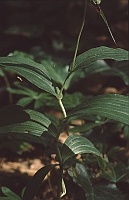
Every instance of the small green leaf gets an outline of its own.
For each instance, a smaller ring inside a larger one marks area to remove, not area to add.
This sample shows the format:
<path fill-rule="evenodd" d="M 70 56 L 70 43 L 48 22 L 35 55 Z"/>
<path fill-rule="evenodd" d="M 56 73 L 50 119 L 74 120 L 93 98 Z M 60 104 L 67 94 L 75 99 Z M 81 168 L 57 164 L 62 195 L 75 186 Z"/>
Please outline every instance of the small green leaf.
<path fill-rule="evenodd" d="M 77 57 L 76 59 L 74 71 L 76 70 L 85 68 L 89 66 L 98 60 L 109 59 L 117 60 L 119 61 L 123 60 L 127 60 L 129 59 L 128 56 L 128 51 L 118 48 L 115 49 L 103 46 L 95 48 L 93 48 L 85 52 L 78 56 Z"/>
<path fill-rule="evenodd" d="M 79 116 L 96 115 L 97 115 L 118 121 L 125 124 L 129 125 L 129 114 L 128 110 L 129 106 L 129 97 L 127 96 L 115 94 L 106 94 L 102 95 L 99 95 L 88 100 L 86 102 L 79 105 L 69 113 L 67 118 L 66 119 L 66 120 L 72 117 Z"/>
<path fill-rule="evenodd" d="M 56 82 L 61 84 L 61 85 L 63 84 L 68 73 L 68 66 L 63 67 L 65 66 L 54 65 L 56 64 L 52 61 L 48 60 L 42 60 L 41 62 L 42 64 L 47 70 L 52 79 Z"/>
<path fill-rule="evenodd" d="M 77 134 L 73 134 L 68 137 L 63 145 L 62 152 L 62 160 L 64 164 L 69 158 L 70 158 L 75 155 L 79 154 L 90 153 L 97 155 L 95 156 L 100 156 L 100 153 L 89 140 L 81 136 L 78 136 Z"/>
<path fill-rule="evenodd" d="M 19 74 L 24 77 L 30 82 L 35 85 L 39 88 L 46 91 L 55 96 L 57 95 L 55 91 L 55 89 L 54 84 L 49 76 L 47 71 L 44 66 L 40 65 L 42 64 L 37 63 L 32 60 L 28 58 L 25 58 L 17 56 L 10 56 L 6 57 L 0 57 L 0 65 L 2 68 L 3 66 L 5 70 L 10 70 L 14 71 L 14 72 Z"/>
<path fill-rule="evenodd" d="M 21 95 L 28 95 L 28 91 L 23 90 L 19 89 L 7 88 L 7 92 L 8 91 L 11 93 Z"/>
<path fill-rule="evenodd" d="M 52 165 L 48 165 L 44 167 L 43 167 L 37 171 L 28 184 L 26 188 L 23 196 L 23 200 L 31 200 L 33 199 L 35 195 L 43 180 L 50 170 L 54 168 L 56 165 L 56 164 Z"/>
<path fill-rule="evenodd" d="M 13 192 L 8 188 L 7 187 L 3 187 L 1 188 L 3 193 L 4 193 L 4 195 L 8 196 L 6 197 L 0 197 L 0 200 L 5 200 L 3 199 L 8 200 L 21 200 L 21 199 L 18 195 Z"/>
<path fill-rule="evenodd" d="M 66 109 L 70 109 L 74 108 L 79 104 L 88 99 L 91 98 L 91 95 L 88 95 L 86 96 L 79 92 L 74 92 L 76 93 L 68 94 L 66 93 L 64 96 L 62 101 L 63 101 L 64 106 Z"/>
<path fill-rule="evenodd" d="M 34 100 L 30 97 L 24 97 L 20 99 L 17 103 L 17 105 L 19 105 L 23 107 L 24 107 L 32 102 Z"/>

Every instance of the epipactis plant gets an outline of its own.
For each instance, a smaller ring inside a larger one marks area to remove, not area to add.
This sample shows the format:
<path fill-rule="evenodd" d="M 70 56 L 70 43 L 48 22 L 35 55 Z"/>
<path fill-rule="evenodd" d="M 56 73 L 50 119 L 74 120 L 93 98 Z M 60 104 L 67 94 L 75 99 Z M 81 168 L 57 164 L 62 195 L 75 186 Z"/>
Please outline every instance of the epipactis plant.
<path fill-rule="evenodd" d="M 94 155 L 94 159 L 98 162 L 101 173 L 105 175 L 107 167 L 113 174 L 113 170 L 109 163 L 108 158 L 104 158 L 102 154 L 93 144 L 89 139 L 81 135 L 68 133 L 68 136 L 64 143 L 60 145 L 59 138 L 60 134 L 65 131 L 69 131 L 69 125 L 72 119 L 88 119 L 95 118 L 95 120 L 91 127 L 95 127 L 106 124 L 107 121 L 115 121 L 127 126 L 129 125 L 129 113 L 127 108 L 129 107 L 129 100 L 128 96 L 116 94 L 104 94 L 89 98 L 82 103 L 78 105 L 69 112 L 68 113 L 63 103 L 63 92 L 65 88 L 69 86 L 71 81 L 75 75 L 83 70 L 85 70 L 95 73 L 94 70 L 100 70 L 99 66 L 95 64 L 98 61 L 105 59 L 112 59 L 118 61 L 128 60 L 128 51 L 118 48 L 115 49 L 103 46 L 91 49 L 77 56 L 77 52 L 82 31 L 84 26 L 86 13 L 86 1 L 85 6 L 82 26 L 78 37 L 77 44 L 73 60 L 64 78 L 61 88 L 58 87 L 55 80 L 56 72 L 50 75 L 49 70 L 41 64 L 38 63 L 28 58 L 17 56 L 0 57 L 0 67 L 3 72 L 12 71 L 26 79 L 37 87 L 51 95 L 58 101 L 60 108 L 63 114 L 62 125 L 55 125 L 49 117 L 44 114 L 34 110 L 24 108 L 18 105 L 11 105 L 5 106 L 0 109 L 0 137 L 4 136 L 9 133 L 17 134 L 17 138 L 23 138 L 28 141 L 33 141 L 44 144 L 44 138 L 53 139 L 56 147 L 56 152 L 58 164 L 52 164 L 44 167 L 37 171 L 30 181 L 22 194 L 22 198 L 13 193 L 5 187 L 2 188 L 3 193 L 8 197 L 1 197 L 0 199 L 32 200 L 34 197 L 43 180 L 50 170 L 58 166 L 58 179 L 57 200 L 66 194 L 66 189 L 63 174 L 64 169 L 68 170 L 74 181 L 81 185 L 85 192 L 86 197 L 88 200 L 98 199 L 101 197 L 100 192 L 105 197 L 105 192 L 109 194 L 104 199 L 106 200 L 111 199 L 119 199 L 118 195 L 122 200 L 123 196 L 119 192 L 115 184 L 114 183 L 115 193 L 111 185 L 105 186 L 93 186 L 90 177 L 89 177 L 83 164 L 77 163 L 75 167 L 72 162 L 72 158 L 79 154 L 85 155 Z M 101 2 L 100 0 L 93 0 L 106 24 L 109 27 L 105 17 L 99 6 Z M 106 64 L 101 71 L 109 71 L 109 67 Z M 115 41 L 110 30 L 109 30 L 111 35 L 114 41 Z"/>

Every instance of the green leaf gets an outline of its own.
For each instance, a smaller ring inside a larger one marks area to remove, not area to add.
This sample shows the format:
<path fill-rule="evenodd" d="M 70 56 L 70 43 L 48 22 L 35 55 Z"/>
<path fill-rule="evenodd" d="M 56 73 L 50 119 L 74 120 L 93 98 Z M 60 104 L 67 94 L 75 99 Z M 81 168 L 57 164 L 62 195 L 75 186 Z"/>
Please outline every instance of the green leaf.
<path fill-rule="evenodd" d="M 111 184 L 103 185 L 105 184 L 96 185 L 93 187 L 92 192 L 90 195 L 91 196 L 87 196 L 87 200 L 101 200 L 99 199 L 106 200 L 108 199 L 113 200 L 124 200 L 124 196 L 121 191 L 119 191 L 115 184 L 109 183 Z"/>
<path fill-rule="evenodd" d="M 93 48 L 85 52 L 78 56 L 77 57 L 76 59 L 74 71 L 76 70 L 85 68 L 92 64 L 98 60 L 107 59 L 111 59 L 120 61 L 123 60 L 127 60 L 129 59 L 128 56 L 128 51 L 118 48 L 115 49 L 103 46 L 95 48 Z"/>
<path fill-rule="evenodd" d="M 26 188 L 23 196 L 23 200 L 31 200 L 33 199 L 35 195 L 43 180 L 50 170 L 56 166 L 56 164 L 54 165 L 48 165 L 44 167 L 43 167 L 36 172 L 28 184 Z"/>
<path fill-rule="evenodd" d="M 6 197 L 0 197 L 0 200 L 5 200 L 3 199 L 8 200 L 21 200 L 21 199 L 18 195 L 13 192 L 8 188 L 7 187 L 3 187 L 1 188 L 3 193 L 4 193 L 4 195 L 8 196 Z"/>
<path fill-rule="evenodd" d="M 113 166 L 110 166 L 110 168 L 107 172 L 106 170 L 102 175 L 101 173 L 101 177 L 107 179 L 105 180 L 109 180 L 115 183 L 118 182 L 125 182 L 129 180 L 129 167 L 127 167 L 123 164 L 122 163 L 118 164 L 114 164 Z"/>
<path fill-rule="evenodd" d="M 68 170 L 69 175 L 72 177 L 74 182 L 75 182 L 79 185 L 81 185 L 82 189 L 85 185 L 86 191 L 87 193 L 91 193 L 92 189 L 91 190 L 92 184 L 90 178 L 90 176 L 88 167 L 83 165 L 84 164 L 77 163 L 76 164 L 75 168 L 73 168 L 73 167 Z"/>
<path fill-rule="evenodd" d="M 7 57 L 0 57 L 0 66 L 4 67 L 5 70 L 11 70 L 19 74 L 24 77 L 30 82 L 35 85 L 39 88 L 46 91 L 47 92 L 55 96 L 56 96 L 56 94 L 54 84 L 49 76 L 47 71 L 44 66 L 40 65 L 42 64 L 37 63 L 32 60 L 28 58 L 26 58 L 15 56 L 9 56 Z"/>
<path fill-rule="evenodd" d="M 45 67 L 47 70 L 52 79 L 56 82 L 61 84 L 61 85 L 63 84 L 68 73 L 68 66 L 63 67 L 65 66 L 54 65 L 56 64 L 52 61 L 48 60 L 42 60 L 41 62 L 44 67 L 45 65 Z"/>
<path fill-rule="evenodd" d="M 20 99 L 17 103 L 17 105 L 19 105 L 23 107 L 24 107 L 32 102 L 34 100 L 30 97 L 24 97 Z"/>
<path fill-rule="evenodd" d="M 7 92 L 8 91 L 11 93 L 19 95 L 28 95 L 28 91 L 23 90 L 19 89 L 7 88 Z"/>
<path fill-rule="evenodd" d="M 67 120 L 71 118 L 72 117 L 79 116 L 94 115 L 92 114 L 97 115 L 111 119 L 121 122 L 125 124 L 129 125 L 129 114 L 128 110 L 129 106 L 129 97 L 127 96 L 115 94 L 106 94 L 102 95 L 99 95 L 88 100 L 86 102 L 79 105 L 69 113 L 67 118 L 65 119 Z"/>
<path fill-rule="evenodd" d="M 68 109 L 74 108 L 79 104 L 92 97 L 90 96 L 92 95 L 88 95 L 86 96 L 79 92 L 74 92 L 76 93 L 69 94 L 65 93 L 67 94 L 64 94 L 63 101 L 62 99 L 65 108 Z"/>
<path fill-rule="evenodd" d="M 101 200 L 99 199 L 106 200 L 108 199 L 113 200 L 122 200 L 124 199 L 124 195 L 118 190 L 115 184 L 95 184 L 93 185 L 92 183 L 87 169 L 84 165 L 77 163 L 75 168 L 72 168 L 71 171 L 69 169 L 69 173 L 71 177 L 72 177 L 74 182 L 75 182 L 82 187 L 85 192 L 87 200 Z"/>
<path fill-rule="evenodd" d="M 5 133 L 13 132 L 18 133 L 25 133 L 34 135 L 39 136 L 44 136 L 44 134 L 47 134 L 48 137 L 53 136 L 51 137 L 56 137 L 56 135 L 58 132 L 56 128 L 46 116 L 36 111 L 30 110 L 23 110 L 25 109 L 17 105 L 12 105 L 10 106 L 6 106 L 0 109 L 0 133 L 4 134 Z M 15 112 L 15 116 L 14 114 Z"/>
<path fill-rule="evenodd" d="M 111 69 L 101 73 L 104 74 L 106 76 L 120 76 L 118 77 L 122 78 L 126 85 L 129 85 L 129 66 L 128 68 L 129 64 L 129 61 L 118 61 L 120 62 L 115 62 L 115 63 Z"/>
<path fill-rule="evenodd" d="M 90 153 L 97 155 L 95 156 L 100 156 L 100 153 L 89 140 L 81 136 L 78 136 L 77 134 L 73 134 L 68 137 L 63 145 L 62 152 L 62 160 L 64 164 L 69 158 L 70 158 L 75 155 L 79 154 Z"/>
<path fill-rule="evenodd" d="M 103 60 L 97 60 L 97 61 L 90 65 L 84 69 L 85 75 L 86 76 L 87 76 L 97 73 L 101 73 L 105 71 L 110 70 L 112 71 L 112 68 Z"/>

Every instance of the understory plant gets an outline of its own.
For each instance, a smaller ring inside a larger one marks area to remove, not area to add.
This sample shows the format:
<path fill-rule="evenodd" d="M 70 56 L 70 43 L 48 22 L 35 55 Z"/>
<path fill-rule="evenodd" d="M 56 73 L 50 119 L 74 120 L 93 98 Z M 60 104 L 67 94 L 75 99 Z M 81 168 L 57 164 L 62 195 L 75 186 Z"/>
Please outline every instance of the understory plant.
<path fill-rule="evenodd" d="M 0 109 L 0 138 L 4 137 L 9 134 L 15 139 L 42 144 L 46 148 L 52 140 L 54 144 L 56 157 L 56 164 L 47 165 L 38 170 L 24 189 L 20 198 L 6 187 L 2 187 L 2 192 L 7 197 L 0 197 L 0 199 L 32 200 L 45 177 L 53 168 L 57 169 L 58 182 L 57 195 L 57 200 L 61 199 L 66 193 L 64 171 L 67 171 L 72 178 L 74 182 L 81 186 L 85 193 L 86 199 L 91 200 L 97 200 L 101 199 L 106 200 L 117 200 L 124 199 L 128 194 L 123 194 L 119 187 L 121 182 L 129 183 L 129 176 L 128 157 L 124 154 L 128 151 L 129 123 L 129 99 L 128 95 L 112 94 L 103 94 L 94 96 L 90 95 L 84 95 L 78 92 L 71 94 L 66 93 L 72 85 L 80 79 L 91 75 L 100 73 L 105 77 L 113 75 L 120 77 L 127 86 L 129 85 L 128 62 L 128 52 L 120 48 L 111 48 L 104 46 L 93 48 L 77 56 L 78 47 L 85 20 L 86 10 L 86 5 L 87 1 L 85 1 L 84 18 L 78 38 L 72 65 L 62 67 L 54 63 L 51 59 L 45 60 L 40 60 L 40 64 L 24 55 L 12 55 L 4 57 L 0 57 L 0 71 L 1 76 L 5 77 L 6 73 L 11 71 L 17 74 L 19 81 L 14 82 L 14 88 L 8 86 L 8 92 L 21 95 L 20 100 L 14 105 L 9 105 L 5 106 Z M 123 151 L 121 145 L 113 146 L 112 139 L 116 133 L 120 134 L 122 132 L 126 142 L 126 147 Z M 48 113 L 42 113 L 45 107 L 51 108 L 62 112 L 62 116 L 61 120 L 56 120 Z M 101 1 L 92 0 L 104 20 L 115 43 L 116 43 L 109 27 L 106 19 L 99 5 Z M 67 133 L 67 138 L 64 143 L 60 143 L 60 136 L 63 132 Z M 107 64 L 105 60 L 112 60 L 113 67 Z M 73 121 L 80 120 L 82 124 L 78 125 Z M 80 161 L 75 157 L 81 155 Z M 31 104 L 33 109 L 26 108 Z"/>

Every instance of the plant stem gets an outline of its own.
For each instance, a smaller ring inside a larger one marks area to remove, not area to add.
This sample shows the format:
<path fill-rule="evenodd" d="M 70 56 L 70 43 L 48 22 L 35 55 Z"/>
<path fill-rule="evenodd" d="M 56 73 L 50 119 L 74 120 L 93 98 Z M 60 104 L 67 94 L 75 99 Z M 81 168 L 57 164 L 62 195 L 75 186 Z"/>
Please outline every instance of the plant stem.
<path fill-rule="evenodd" d="M 68 79 L 71 74 L 71 71 L 73 71 L 75 66 L 75 62 L 79 46 L 79 44 L 82 32 L 84 27 L 86 14 L 87 2 L 87 0 L 85 0 L 84 12 L 83 19 L 80 31 L 78 37 L 75 51 L 73 59 L 72 66 L 70 70 L 70 71 L 65 79 L 65 80 L 57 97 L 59 104 L 63 113 L 64 117 L 67 117 L 67 115 L 63 104 L 61 100 L 62 100 L 62 93 L 64 89 L 66 83 Z"/>
<path fill-rule="evenodd" d="M 58 177 L 58 182 L 57 195 L 57 200 L 58 200 L 62 199 L 60 198 L 62 189 L 62 181 L 63 171 L 62 162 L 62 158 L 60 153 L 60 149 L 59 148 L 58 143 L 56 143 L 57 155 L 59 159 L 60 167 Z"/>
<path fill-rule="evenodd" d="M 58 177 L 58 183 L 57 196 L 57 200 L 60 200 L 61 199 L 62 187 L 62 180 L 63 172 L 63 168 L 64 167 L 60 166 Z"/>
<path fill-rule="evenodd" d="M 85 0 L 84 13 L 83 17 L 83 21 L 81 27 L 78 37 L 75 51 L 73 59 L 72 66 L 67 76 L 66 77 L 64 82 L 62 86 L 58 95 L 57 96 L 58 101 L 61 109 L 65 119 L 67 116 L 67 114 L 65 110 L 64 106 L 62 102 L 63 95 L 62 94 L 65 87 L 66 83 L 68 79 L 71 74 L 71 73 L 74 69 L 75 65 L 75 62 L 79 46 L 79 44 L 82 32 L 84 27 L 86 14 L 87 2 L 87 0 Z M 61 199 L 60 195 L 61 197 L 62 189 L 62 184 L 63 172 L 62 159 L 59 148 L 58 143 L 56 144 L 57 154 L 59 159 L 60 167 L 58 177 L 58 183 L 57 196 L 57 200 L 60 200 Z"/>
<path fill-rule="evenodd" d="M 63 91 L 65 86 L 68 79 L 71 74 L 72 73 L 68 73 L 68 75 L 67 75 L 63 84 L 60 91 L 59 96 L 61 95 Z"/>
<path fill-rule="evenodd" d="M 63 113 L 65 119 L 67 116 L 67 115 L 63 104 L 61 99 L 58 99 L 59 104 Z"/>
<path fill-rule="evenodd" d="M 76 59 L 79 46 L 80 40 L 82 33 L 85 23 L 86 12 L 87 4 L 87 0 L 85 0 L 85 4 L 84 9 L 83 19 L 80 31 L 78 37 L 75 51 L 73 59 L 72 66 L 70 70 L 71 71 L 73 71 L 75 67 L 75 61 Z"/>
<path fill-rule="evenodd" d="M 62 159 L 60 151 L 58 144 L 58 142 L 56 142 L 56 144 L 57 156 L 58 156 L 60 165 L 62 165 Z"/>

